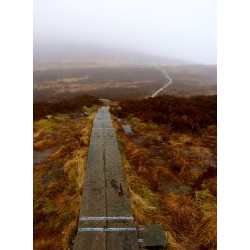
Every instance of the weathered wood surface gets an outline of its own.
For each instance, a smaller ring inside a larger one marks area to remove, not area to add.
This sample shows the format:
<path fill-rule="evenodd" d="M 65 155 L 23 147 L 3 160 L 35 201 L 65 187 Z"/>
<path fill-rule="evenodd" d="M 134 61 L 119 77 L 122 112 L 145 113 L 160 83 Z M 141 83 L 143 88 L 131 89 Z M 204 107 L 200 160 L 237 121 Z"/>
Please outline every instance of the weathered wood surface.
<path fill-rule="evenodd" d="M 124 174 L 122 163 L 115 131 L 112 122 L 109 111 L 107 107 L 102 107 L 97 113 L 94 120 L 90 141 L 84 187 L 77 234 L 74 247 L 75 250 L 85 249 L 90 250 L 127 250 L 138 249 L 137 238 L 137 234 L 134 221 L 132 215 L 129 199 L 129 195 Z"/>

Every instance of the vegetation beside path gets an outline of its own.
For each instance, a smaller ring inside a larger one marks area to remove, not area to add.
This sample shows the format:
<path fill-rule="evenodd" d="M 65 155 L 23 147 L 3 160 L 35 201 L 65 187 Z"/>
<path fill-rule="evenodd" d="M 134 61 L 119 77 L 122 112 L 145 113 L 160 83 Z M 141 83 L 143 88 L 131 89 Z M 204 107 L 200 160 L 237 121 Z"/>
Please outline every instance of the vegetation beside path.
<path fill-rule="evenodd" d="M 88 116 L 80 117 L 76 119 L 71 116 L 63 114 L 49 115 L 44 119 L 39 119 L 34 122 L 34 178 L 33 182 L 34 192 L 33 196 L 34 198 L 34 250 L 63 249 L 70 249 L 70 245 L 74 237 L 78 222 L 79 208 L 80 208 L 87 153 L 92 123 L 97 107 L 93 106 L 88 111 Z"/>
<path fill-rule="evenodd" d="M 112 107 L 113 117 L 117 132 L 128 184 L 130 190 L 133 212 L 138 224 L 150 224 L 159 223 L 163 225 L 169 238 L 169 250 L 196 249 L 216 249 L 217 243 L 217 175 L 216 142 L 217 138 L 216 123 L 216 97 L 208 97 L 202 96 L 189 99 L 174 97 L 163 96 L 152 99 L 136 101 L 124 101 L 117 105 Z M 134 134 L 125 134 L 121 124 L 130 124 Z M 186 104 L 187 109 L 182 113 Z M 192 120 L 196 126 L 192 126 Z"/>
<path fill-rule="evenodd" d="M 160 97 L 134 101 L 123 101 L 118 104 L 110 102 L 114 124 L 116 128 L 127 180 L 131 196 L 131 201 L 133 212 L 138 224 L 150 224 L 159 223 L 163 225 L 169 237 L 169 250 L 178 249 L 216 249 L 217 193 L 216 142 L 217 138 L 216 123 L 216 96 L 184 98 L 161 96 Z M 83 107 L 81 102 L 76 112 L 87 111 L 87 116 L 73 116 L 69 114 L 47 113 L 43 119 L 37 119 L 34 123 L 34 249 L 69 249 L 77 227 L 89 141 L 93 119 L 98 106 Z M 122 128 L 123 124 L 130 124 L 134 134 L 126 134 Z"/>

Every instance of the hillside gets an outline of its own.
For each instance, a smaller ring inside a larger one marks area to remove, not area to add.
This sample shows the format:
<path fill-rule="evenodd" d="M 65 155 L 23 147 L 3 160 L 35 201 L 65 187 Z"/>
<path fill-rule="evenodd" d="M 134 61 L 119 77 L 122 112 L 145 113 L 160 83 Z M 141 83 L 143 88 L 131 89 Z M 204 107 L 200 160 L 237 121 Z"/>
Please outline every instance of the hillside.
<path fill-rule="evenodd" d="M 51 44 L 47 45 L 39 44 L 34 44 L 34 69 L 58 68 L 79 67 L 89 66 L 87 67 L 106 66 L 110 66 L 135 65 L 157 65 L 161 64 L 166 65 L 176 65 L 191 64 L 188 62 L 171 58 L 156 56 L 139 52 L 115 48 L 111 48 L 89 45 L 73 45 L 69 44 L 63 45 L 55 45 Z"/>
<path fill-rule="evenodd" d="M 149 67 L 106 67 L 84 68 L 51 69 L 42 71 L 34 71 L 34 101 L 46 101 L 54 99 L 58 99 L 58 96 L 70 97 L 82 94 L 86 94 L 100 98 L 116 99 L 127 98 L 136 98 L 145 96 L 159 88 L 165 80 L 165 78 L 161 71 L 151 66 Z"/>
<path fill-rule="evenodd" d="M 61 68 L 42 70 L 36 70 L 33 72 L 34 86 L 34 102 L 56 100 L 61 97 L 68 98 L 81 95 L 89 95 L 101 98 L 107 98 L 112 100 L 131 99 L 141 99 L 150 95 L 160 88 L 165 85 L 166 79 L 165 74 L 168 74 L 174 82 L 160 94 L 183 96 L 208 95 L 217 95 L 217 71 L 216 66 L 202 65 L 186 65 L 184 66 L 160 66 L 162 67 L 144 66 L 96 67 L 70 68 Z"/>
<path fill-rule="evenodd" d="M 186 96 L 186 97 L 198 95 L 217 95 L 217 65 L 183 65 L 181 66 L 168 66 L 164 67 L 165 71 L 170 75 L 174 82 L 175 83 L 171 85 L 162 93 L 165 94 L 179 96 Z"/>

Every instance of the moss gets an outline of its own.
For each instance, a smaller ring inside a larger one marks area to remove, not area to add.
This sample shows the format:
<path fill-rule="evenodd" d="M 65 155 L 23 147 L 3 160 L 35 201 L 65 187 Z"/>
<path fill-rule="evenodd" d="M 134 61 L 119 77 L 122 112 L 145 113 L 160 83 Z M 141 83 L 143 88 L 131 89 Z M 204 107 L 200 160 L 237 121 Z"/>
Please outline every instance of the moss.
<path fill-rule="evenodd" d="M 57 133 L 61 127 L 58 123 L 51 119 L 42 119 L 40 120 L 36 122 L 35 121 L 35 126 L 33 127 L 37 127 L 41 129 L 45 130 L 46 133 L 51 134 Z"/>
<path fill-rule="evenodd" d="M 210 193 L 209 189 L 204 189 L 206 190 L 195 191 L 195 196 L 197 200 L 205 199 L 207 198 L 211 198 L 214 196 Z"/>
<path fill-rule="evenodd" d="M 215 207 L 217 207 L 213 204 L 207 203 L 205 203 L 201 205 L 200 208 L 202 212 L 204 212 L 214 210 Z"/>

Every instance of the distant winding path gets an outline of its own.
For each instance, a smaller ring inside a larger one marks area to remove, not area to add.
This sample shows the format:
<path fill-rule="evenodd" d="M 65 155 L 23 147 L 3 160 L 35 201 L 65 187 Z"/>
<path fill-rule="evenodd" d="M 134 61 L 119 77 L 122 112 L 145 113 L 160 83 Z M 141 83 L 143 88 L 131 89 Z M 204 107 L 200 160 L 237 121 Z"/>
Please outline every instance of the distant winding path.
<path fill-rule="evenodd" d="M 162 91 L 171 84 L 172 84 L 172 80 L 168 75 L 164 73 L 166 78 L 168 78 L 169 82 L 166 83 L 163 87 L 159 89 L 150 96 L 150 97 L 154 98 L 155 97 Z"/>

